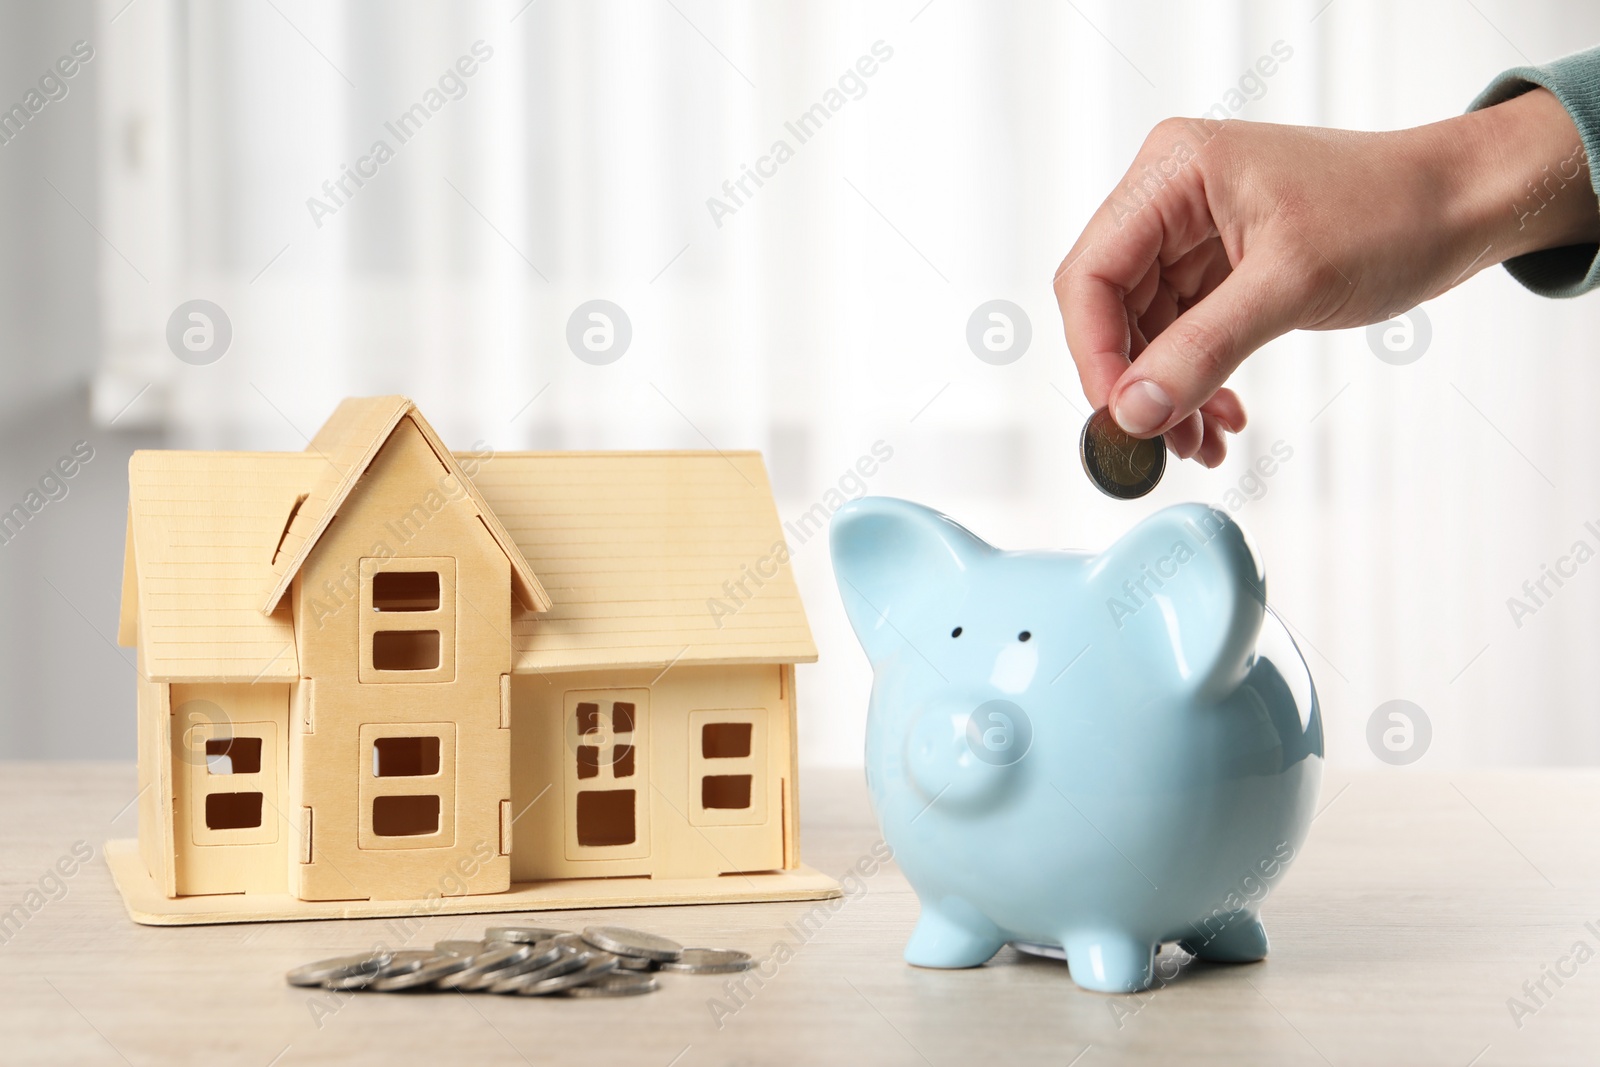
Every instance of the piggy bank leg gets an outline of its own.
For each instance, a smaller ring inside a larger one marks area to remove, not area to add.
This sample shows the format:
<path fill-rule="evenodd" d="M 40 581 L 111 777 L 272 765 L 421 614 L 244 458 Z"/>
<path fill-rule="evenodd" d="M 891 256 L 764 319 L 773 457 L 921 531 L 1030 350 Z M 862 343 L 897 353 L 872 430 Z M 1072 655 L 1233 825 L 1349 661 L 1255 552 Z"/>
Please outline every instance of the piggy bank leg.
<path fill-rule="evenodd" d="M 934 968 L 963 968 L 981 965 L 992 957 L 1006 942 L 994 925 L 963 900 L 947 899 L 935 904 L 925 901 L 921 905 L 920 917 L 904 952 L 904 959 L 913 965 Z"/>
<path fill-rule="evenodd" d="M 1120 932 L 1100 930 L 1074 933 L 1062 939 L 1072 979 L 1081 987 L 1098 992 L 1113 993 L 1128 993 L 1141 991 L 1149 987 L 1154 977 L 1153 962 L 1155 945 Z"/>
<path fill-rule="evenodd" d="M 1232 913 L 1225 918 L 1220 928 L 1213 933 L 1214 923 L 1208 922 L 1202 927 L 1208 932 L 1204 935 L 1182 940 L 1179 947 L 1201 959 L 1214 962 L 1242 963 L 1259 961 L 1267 955 L 1268 939 L 1262 924 L 1254 915 L 1241 911 Z"/>

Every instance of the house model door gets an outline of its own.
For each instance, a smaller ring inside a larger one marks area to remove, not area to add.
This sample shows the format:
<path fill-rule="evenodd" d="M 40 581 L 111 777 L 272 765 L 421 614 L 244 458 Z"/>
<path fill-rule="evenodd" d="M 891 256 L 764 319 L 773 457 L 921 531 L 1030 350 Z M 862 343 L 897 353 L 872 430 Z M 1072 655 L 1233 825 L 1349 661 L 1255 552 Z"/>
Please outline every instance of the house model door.
<path fill-rule="evenodd" d="M 650 846 L 650 804 L 649 689 L 571 690 L 564 696 L 564 735 L 567 743 L 564 756 L 565 858 L 570 861 L 626 861 L 596 872 L 611 875 L 648 873 Z"/>

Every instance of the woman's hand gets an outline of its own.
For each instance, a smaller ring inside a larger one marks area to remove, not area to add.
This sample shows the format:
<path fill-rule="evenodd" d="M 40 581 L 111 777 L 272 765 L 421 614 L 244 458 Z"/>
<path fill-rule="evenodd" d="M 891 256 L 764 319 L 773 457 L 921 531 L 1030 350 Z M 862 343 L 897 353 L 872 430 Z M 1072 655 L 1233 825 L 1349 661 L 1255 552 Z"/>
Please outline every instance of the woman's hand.
<path fill-rule="evenodd" d="M 1222 385 L 1245 358 L 1267 342 L 1293 329 L 1343 329 L 1385 320 L 1447 290 L 1488 265 L 1537 249 L 1600 241 L 1600 212 L 1576 128 L 1554 95 L 1539 88 L 1498 105 L 1432 125 L 1397 132 L 1371 133 L 1229 121 L 1168 119 L 1152 131 L 1121 185 L 1097 210 L 1057 273 L 1054 286 L 1086 397 L 1136 437 L 1165 433 L 1172 452 L 1215 467 L 1226 455 L 1226 434 L 1240 432 L 1247 418 L 1237 394 Z"/>

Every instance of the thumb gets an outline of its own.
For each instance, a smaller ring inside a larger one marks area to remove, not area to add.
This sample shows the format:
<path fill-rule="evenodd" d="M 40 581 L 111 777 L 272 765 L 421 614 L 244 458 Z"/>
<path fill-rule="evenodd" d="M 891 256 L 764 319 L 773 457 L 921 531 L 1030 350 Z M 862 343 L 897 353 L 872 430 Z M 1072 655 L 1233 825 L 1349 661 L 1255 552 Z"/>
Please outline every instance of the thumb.
<path fill-rule="evenodd" d="M 1275 279 L 1265 269 L 1242 267 L 1229 275 L 1209 294 L 1153 338 L 1112 388 L 1109 404 L 1115 422 L 1132 436 L 1149 437 L 1166 431 L 1187 418 L 1216 393 L 1239 364 L 1255 350 L 1294 327 L 1294 314 L 1281 279 Z"/>

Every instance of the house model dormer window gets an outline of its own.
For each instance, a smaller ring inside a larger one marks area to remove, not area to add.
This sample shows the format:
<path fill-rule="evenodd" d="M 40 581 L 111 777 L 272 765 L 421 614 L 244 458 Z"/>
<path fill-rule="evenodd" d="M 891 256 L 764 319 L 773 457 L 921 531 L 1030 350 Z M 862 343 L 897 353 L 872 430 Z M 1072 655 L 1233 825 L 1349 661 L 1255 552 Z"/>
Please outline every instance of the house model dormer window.
<path fill-rule="evenodd" d="M 455 559 L 447 557 L 401 557 L 360 559 L 361 617 L 357 652 L 360 657 L 359 679 L 362 683 L 447 682 L 453 679 L 456 659 L 455 640 L 456 598 Z"/>

